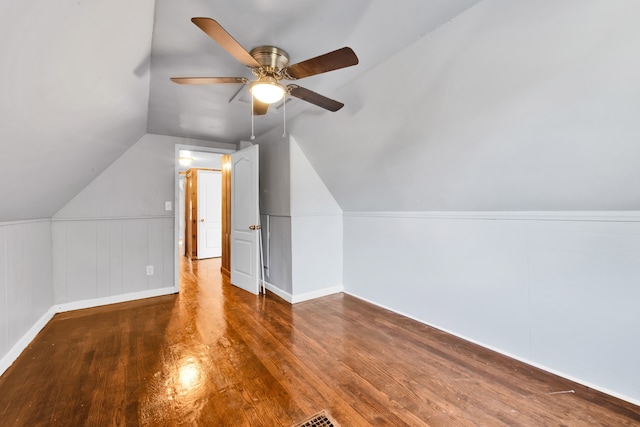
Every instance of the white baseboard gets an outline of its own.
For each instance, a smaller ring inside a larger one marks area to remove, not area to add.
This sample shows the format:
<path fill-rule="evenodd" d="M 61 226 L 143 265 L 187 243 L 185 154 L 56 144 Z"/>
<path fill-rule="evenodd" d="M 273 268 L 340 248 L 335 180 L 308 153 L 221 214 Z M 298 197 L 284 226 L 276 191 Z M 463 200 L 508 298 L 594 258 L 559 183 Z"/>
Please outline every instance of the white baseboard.
<path fill-rule="evenodd" d="M 510 358 L 574 382 L 636 405 L 640 406 L 640 400 L 636 399 L 630 397 L 586 381 L 580 379 L 559 371 L 518 356 L 511 354 L 493 346 L 481 342 L 433 324 L 383 305 L 347 291 L 343 291 L 344 293 L 371 304 L 382 308 L 444 332 L 480 346 Z"/>
<path fill-rule="evenodd" d="M 293 303 L 293 298 L 291 294 L 281 289 L 270 283 L 265 281 L 264 284 L 265 288 L 271 292 L 277 295 L 277 296 L 290 303 Z"/>
<path fill-rule="evenodd" d="M 307 301 L 313 299 L 322 297 L 338 293 L 343 292 L 344 288 L 342 285 L 335 286 L 301 294 L 293 295 L 283 290 L 268 282 L 265 282 L 265 288 L 291 304 Z"/>
<path fill-rule="evenodd" d="M 342 292 L 344 291 L 344 285 L 339 285 L 335 286 L 295 295 L 293 295 L 292 302 L 293 304 L 314 299 Z"/>
<path fill-rule="evenodd" d="M 13 346 L 0 360 L 0 375 L 2 375 L 13 363 L 28 346 L 38 334 L 53 317 L 56 313 L 55 307 L 51 306 L 36 322 Z"/>
<path fill-rule="evenodd" d="M 83 309 L 118 303 L 154 297 L 177 293 L 178 289 L 175 287 L 164 287 L 166 288 L 161 288 L 111 296 L 60 304 L 54 306 L 57 313 Z"/>
<path fill-rule="evenodd" d="M 171 294 L 177 293 L 178 289 L 174 287 L 166 287 L 138 292 L 130 293 L 107 297 L 55 305 L 49 308 L 36 322 L 12 347 L 0 360 L 0 375 L 2 375 L 15 361 L 53 317 L 57 313 L 89 308 L 105 305 L 142 299 Z"/>

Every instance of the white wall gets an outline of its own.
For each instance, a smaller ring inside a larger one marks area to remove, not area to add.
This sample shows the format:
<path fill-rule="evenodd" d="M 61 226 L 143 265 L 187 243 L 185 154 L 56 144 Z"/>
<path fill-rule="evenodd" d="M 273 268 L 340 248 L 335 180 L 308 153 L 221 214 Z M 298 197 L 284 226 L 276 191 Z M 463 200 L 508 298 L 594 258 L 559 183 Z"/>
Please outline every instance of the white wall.
<path fill-rule="evenodd" d="M 51 225 L 50 219 L 18 222 L 0 223 L 0 374 L 10 365 L 24 347 L 17 344 L 39 321 L 53 304 Z"/>
<path fill-rule="evenodd" d="M 177 172 L 175 162 L 175 145 L 193 145 L 234 150 L 235 145 L 147 134 L 56 214 L 53 220 L 53 264 L 55 299 L 56 303 L 65 303 L 161 289 L 174 289 L 174 284 L 174 211 L 165 211 L 165 201 L 176 202 L 175 189 L 175 179 Z M 147 277 L 145 268 L 149 265 L 154 266 L 154 274 Z"/>
<path fill-rule="evenodd" d="M 640 215 L 596 215 L 588 213 L 420 213 L 363 213 L 345 213 L 345 288 L 347 292 L 499 351 L 626 399 L 640 404 L 640 371 L 636 368 L 640 355 L 640 341 L 634 338 L 640 328 L 640 311 L 636 307 L 640 296 Z"/>
<path fill-rule="evenodd" d="M 343 291 L 343 262 L 342 231 L 343 223 L 342 214 L 337 215 L 319 215 L 291 216 L 292 251 L 292 279 L 293 285 L 292 292 L 293 302 L 297 302 Z"/>
<path fill-rule="evenodd" d="M 292 239 L 292 276 L 293 284 L 292 295 L 294 302 L 342 291 L 343 281 L 342 273 L 343 259 L 342 211 L 337 203 L 300 148 L 295 137 L 290 135 L 290 165 L 291 183 L 290 188 Z"/>

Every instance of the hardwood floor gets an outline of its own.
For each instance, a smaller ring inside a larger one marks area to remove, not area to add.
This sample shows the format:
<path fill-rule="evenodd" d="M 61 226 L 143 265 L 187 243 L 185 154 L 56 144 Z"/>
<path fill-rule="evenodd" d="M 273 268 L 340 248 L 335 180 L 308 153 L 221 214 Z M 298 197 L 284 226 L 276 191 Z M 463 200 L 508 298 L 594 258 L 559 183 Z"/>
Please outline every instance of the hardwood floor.
<path fill-rule="evenodd" d="M 181 267 L 182 293 L 173 295 L 56 315 L 0 380 L 0 426 L 109 426 L 132 425 L 159 426 L 289 426 L 325 408 L 343 426 L 640 426 L 640 408 L 502 356 L 343 294 L 339 294 L 291 306 L 273 295 L 255 297 L 222 281 L 218 259 L 191 263 L 186 260 Z"/>

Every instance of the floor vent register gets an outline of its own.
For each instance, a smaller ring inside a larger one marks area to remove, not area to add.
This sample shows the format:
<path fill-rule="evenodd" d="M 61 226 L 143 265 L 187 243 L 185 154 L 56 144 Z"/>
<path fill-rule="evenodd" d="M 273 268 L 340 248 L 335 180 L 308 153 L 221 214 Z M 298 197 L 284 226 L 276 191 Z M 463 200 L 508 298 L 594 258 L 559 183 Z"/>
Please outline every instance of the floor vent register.
<path fill-rule="evenodd" d="M 338 423 L 330 417 L 326 410 L 320 412 L 301 422 L 296 424 L 291 427 L 340 427 Z"/>

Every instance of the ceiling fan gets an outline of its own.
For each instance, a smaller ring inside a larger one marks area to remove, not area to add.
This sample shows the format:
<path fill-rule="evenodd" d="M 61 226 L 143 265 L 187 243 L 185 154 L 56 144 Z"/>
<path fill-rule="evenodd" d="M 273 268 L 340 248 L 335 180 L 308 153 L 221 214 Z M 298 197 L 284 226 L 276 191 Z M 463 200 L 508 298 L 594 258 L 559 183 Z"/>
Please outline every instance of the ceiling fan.
<path fill-rule="evenodd" d="M 210 18 L 196 17 L 190 20 L 241 63 L 250 68 L 256 80 L 251 81 L 244 77 L 172 77 L 171 81 L 181 84 L 249 84 L 252 100 L 254 115 L 263 115 L 267 113 L 269 105 L 282 99 L 285 93 L 333 112 L 338 111 L 344 104 L 294 84 L 282 85 L 281 80 L 295 80 L 355 65 L 359 62 L 357 56 L 351 48 L 345 47 L 289 66 L 289 57 L 285 51 L 275 46 L 259 46 L 248 52 L 216 21 Z"/>

